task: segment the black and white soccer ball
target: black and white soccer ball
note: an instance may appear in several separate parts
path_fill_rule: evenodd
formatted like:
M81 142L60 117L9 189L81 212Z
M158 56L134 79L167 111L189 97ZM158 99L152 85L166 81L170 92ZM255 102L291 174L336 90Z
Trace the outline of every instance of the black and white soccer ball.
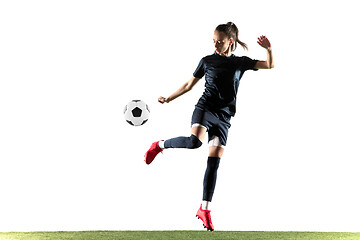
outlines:
M125 106L124 113L125 120L131 125L134 126L140 126L144 124L148 121L150 113L149 107L148 106L144 101L140 100L132 100Z

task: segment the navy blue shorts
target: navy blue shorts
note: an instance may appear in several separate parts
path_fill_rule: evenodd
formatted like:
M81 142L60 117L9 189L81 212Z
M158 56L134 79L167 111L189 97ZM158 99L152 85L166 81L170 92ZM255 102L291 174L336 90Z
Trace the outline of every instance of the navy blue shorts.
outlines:
M191 125L195 124L199 124L207 128L208 134L208 140L210 141L212 137L216 136L220 138L219 139L222 145L226 146L227 139L228 135L228 130L231 126L230 122L231 116L228 115L224 113L216 113L201 109L202 108L195 107L192 117Z

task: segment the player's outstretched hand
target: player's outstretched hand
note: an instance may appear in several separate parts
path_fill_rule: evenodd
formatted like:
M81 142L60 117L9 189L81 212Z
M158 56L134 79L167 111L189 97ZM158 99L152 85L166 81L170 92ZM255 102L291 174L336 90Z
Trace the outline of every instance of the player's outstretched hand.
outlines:
M167 100L167 99L161 96L158 98L158 102L162 104L168 101Z
M271 49L271 45L270 42L266 36L262 35L263 36L258 37L258 39L257 43L262 47L266 49Z

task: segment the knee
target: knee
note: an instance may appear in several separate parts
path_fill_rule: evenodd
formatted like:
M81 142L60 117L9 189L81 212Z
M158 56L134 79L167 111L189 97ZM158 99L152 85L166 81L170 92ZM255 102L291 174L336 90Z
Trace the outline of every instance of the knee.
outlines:
M196 136L192 134L189 138L188 141L189 139L187 146L188 149L195 149L201 147L202 143Z

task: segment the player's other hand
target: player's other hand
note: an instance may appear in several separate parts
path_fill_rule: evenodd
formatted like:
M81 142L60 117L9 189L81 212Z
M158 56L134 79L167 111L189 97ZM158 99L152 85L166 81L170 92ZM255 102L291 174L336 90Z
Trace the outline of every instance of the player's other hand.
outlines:
M162 104L169 101L166 100L168 99L161 96L158 98L158 102Z
M271 45L270 42L267 37L262 35L263 36L258 37L258 39L257 43L262 47L266 49L271 49Z

